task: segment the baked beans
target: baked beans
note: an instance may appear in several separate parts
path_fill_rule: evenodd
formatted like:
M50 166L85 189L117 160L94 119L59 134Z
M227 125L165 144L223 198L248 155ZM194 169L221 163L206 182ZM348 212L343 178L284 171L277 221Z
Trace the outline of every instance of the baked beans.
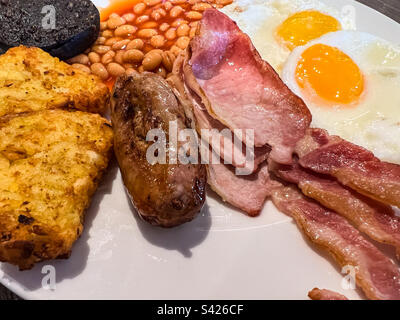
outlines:
M120 37L128 37L136 32L137 28L129 24L124 24L126 25L119 26L114 32L115 36Z
M117 51L114 57L114 61L117 62L117 63L122 65L124 62L124 55L126 51L122 50L118 50L120 51Z
M175 59L175 55L172 52L168 51L164 51L162 54L162 62L164 67L170 72L172 71L173 65Z
M143 14L146 9L146 4L144 3L139 3L134 6L133 11L135 14L139 15Z
M122 18L125 19L126 22L128 23L132 23L134 21L136 17L134 13L127 13L123 15Z
M130 74L137 72L151 71L165 78L172 70L174 61L177 55L188 46L190 39L195 36L198 24L202 17L204 10L213 7L220 8L233 2L233 0L142 0L120 15L116 13L111 14L106 21L102 21L100 25L100 34L94 45L83 54L78 55L68 61L73 66L85 72L95 74L105 81L112 83L115 78L125 73Z
M156 35L152 37L150 41L151 45L155 48L160 48L164 46L165 40L164 36L162 35Z
M139 16L136 20L136 24L140 25L141 24L146 22L150 20L150 17L147 15L141 15L143 16Z
M144 55L142 51L135 49L130 49L132 50L125 51L123 57L124 62L129 63L138 63L143 61Z
M88 56L85 54L79 54L68 61L72 64L80 64L87 65L89 62L90 61Z
M115 52L111 50L110 51L103 55L101 59L101 63L104 65L108 65L110 63L114 61Z
M111 48L110 46L100 45L96 45L91 49L98 54L103 55L108 52Z
M156 50L151 50L145 55L143 60L142 63L144 70L148 71L152 71L159 67L162 61L162 53Z
M176 45L183 50L184 49L187 47L190 41L190 38L186 36L181 36L183 37L179 37L176 42Z
M180 19L176 19L171 25L176 28L184 24L188 24L188 21L178 18Z
M91 69L92 73L98 76L103 80L107 80L109 78L109 74L107 70L103 64L101 63L95 63L91 65Z
M115 78L125 73L125 68L120 65L120 64L112 62L107 65L107 70L110 75Z
M90 74L91 72L90 68L85 65L77 63L76 64L72 64L73 67L78 69L86 73Z
M108 38L103 37L99 37L96 41L95 44L99 44L100 45L105 43L107 39Z
M131 41L130 40L129 44L128 44L126 49L128 50L135 49L141 50L142 49L144 45L144 41L141 39L135 39Z
M127 22L122 17L116 16L114 16L108 20L107 25L108 29L114 30L115 29L120 26L125 24Z
M176 30L175 28L171 28L169 29L165 32L165 36L167 39L172 41L173 40L176 38Z
M157 30L153 29L142 29L138 31L137 36L140 38L145 39L149 39L158 34Z
M97 63L101 61L101 56L98 54L94 52L90 52L88 55L88 57L91 65L92 64Z
M112 45L112 50L113 48L114 52L120 50L125 49L127 46L131 41L132 40L126 39L124 40L120 40L116 42Z
M105 43L106 46L111 46L111 47L116 43L123 40L123 38L116 37L112 37L112 38L107 39Z
M176 31L177 35L177 36L181 37L183 36L187 36L189 34L190 28L187 24L183 24L179 26Z

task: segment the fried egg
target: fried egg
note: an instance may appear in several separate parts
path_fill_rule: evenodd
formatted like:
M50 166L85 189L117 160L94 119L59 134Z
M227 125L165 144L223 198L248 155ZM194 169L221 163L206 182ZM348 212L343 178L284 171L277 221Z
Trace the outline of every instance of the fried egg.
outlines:
M310 42L304 46L294 49L283 69L282 76L285 83L298 95L303 98L313 116L313 126L325 129L332 135L338 135L345 139L370 150L383 160L400 164L400 47L370 34L354 31L339 31L330 33Z
M249 35L252 41L264 60L268 61L277 72L280 73L284 63L294 48L305 45L310 41L330 32L341 30L354 29L355 24L354 17L346 12L340 12L336 9L328 6L317 0L237 0L233 4L222 9L222 11L235 21L242 30Z

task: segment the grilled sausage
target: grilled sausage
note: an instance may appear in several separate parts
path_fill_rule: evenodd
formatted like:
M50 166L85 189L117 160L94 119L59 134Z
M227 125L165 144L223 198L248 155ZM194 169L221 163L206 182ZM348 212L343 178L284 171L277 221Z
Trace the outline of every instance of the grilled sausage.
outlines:
M205 201L206 169L203 164L183 164L179 161L175 164L171 164L171 141L168 133L171 121L176 121L178 130L189 128L191 120L186 117L183 107L175 96L171 88L165 80L159 76L151 73L135 74L128 76L123 76L118 79L115 85L111 101L112 122L115 134L115 152L122 174L124 182L134 206L141 217L151 224L166 227L173 227L192 220L201 209ZM147 141L146 136L151 129L160 129L165 132L167 145L166 154L167 164L151 164L148 160L147 154L154 141ZM178 142L177 147L181 147L184 142Z

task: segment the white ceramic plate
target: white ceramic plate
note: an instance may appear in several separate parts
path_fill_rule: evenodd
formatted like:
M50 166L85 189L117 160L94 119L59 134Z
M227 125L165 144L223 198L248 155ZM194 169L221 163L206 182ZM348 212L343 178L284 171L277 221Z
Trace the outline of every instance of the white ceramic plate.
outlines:
M70 259L40 263L31 270L20 273L15 267L5 264L0 265L1 283L25 299L306 299L308 291L316 286L333 290L344 294L352 300L364 297L356 290L344 290L341 285L343 276L332 260L307 243L291 219L276 210L269 201L259 218L250 218L222 203L216 195L209 191L206 205L200 216L192 222L174 229L166 230L152 227L138 219L130 206L117 165L114 160L110 169L94 198L90 209L87 214L84 233L74 246ZM356 11L357 30L371 33L398 44L400 31L400 25L383 15L352 0L323 0L328 4L339 9L346 5L353 5ZM46 265L54 266L56 271L56 287L52 290L42 288L43 270ZM98 4L108 0L94 0Z

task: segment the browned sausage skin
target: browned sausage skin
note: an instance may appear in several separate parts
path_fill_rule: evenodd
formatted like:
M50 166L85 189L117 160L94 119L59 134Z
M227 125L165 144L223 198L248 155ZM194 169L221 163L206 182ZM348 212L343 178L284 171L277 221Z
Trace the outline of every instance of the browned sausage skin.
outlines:
M151 224L166 227L173 227L192 220L201 209L205 202L206 170L205 166L201 164L169 164L169 149L167 149L167 164L150 164L146 157L147 150L154 142L145 140L149 131L153 129L162 129L166 134L166 139L169 146L169 138L168 134L170 121L176 121L178 130L186 129L190 124L191 119L187 119L182 106L178 101L168 83L160 76L150 73L135 74L120 77L115 84L111 102L112 121L115 135L115 152L122 174L124 182L134 206L141 217Z

